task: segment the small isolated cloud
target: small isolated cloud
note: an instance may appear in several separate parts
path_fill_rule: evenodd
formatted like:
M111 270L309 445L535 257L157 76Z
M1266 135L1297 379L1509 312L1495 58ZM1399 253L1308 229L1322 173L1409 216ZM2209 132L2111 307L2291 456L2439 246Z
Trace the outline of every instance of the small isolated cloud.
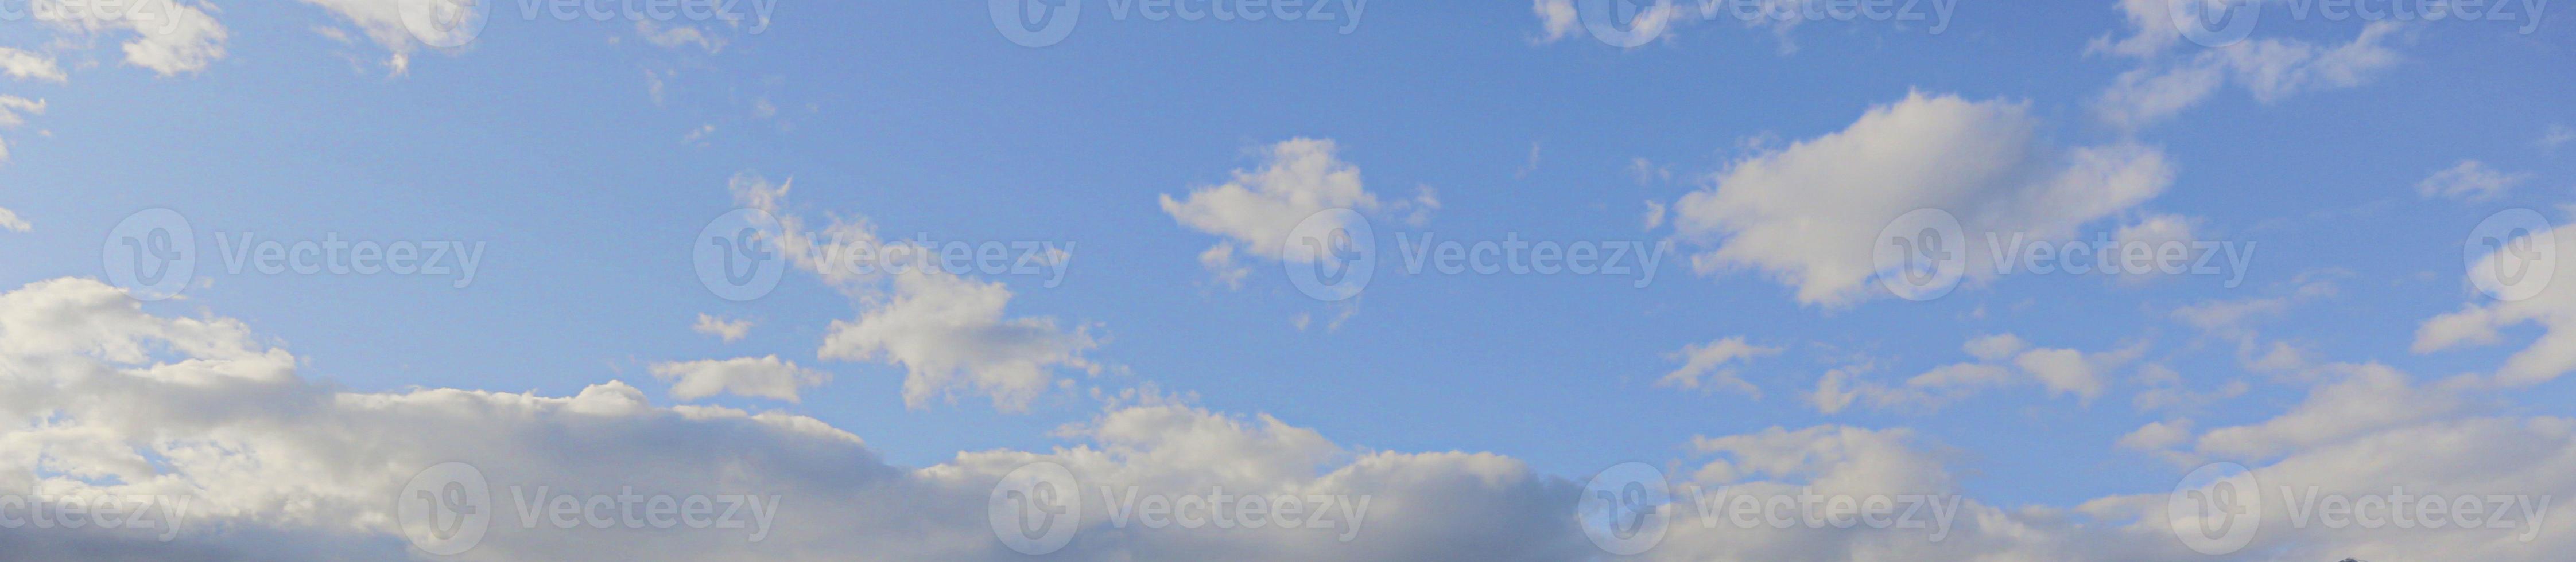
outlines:
M2530 173L2501 173L2476 160L2463 160L2453 167L2437 172L2416 184L2417 193L2425 198L2445 198L2473 202L2487 201L2500 197L2510 190L2533 177Z
M2079 225L2111 216L2158 195L2173 178L2160 150L2131 144L2067 148L2042 143L2038 123L2024 103L1967 100L1916 92L1894 103L1873 107L1846 129L1739 160L1708 180L1712 187L1687 194L1671 205L1673 229L1682 238L1715 243L1716 249L1692 256L1693 266L1704 273L1736 269L1754 269L1794 289L1798 303L1847 306L1872 297L1874 238L1893 220L1916 209L1938 208L1953 213L1973 240L1981 233L2025 234L2035 240L2071 239ZM1970 251L1966 271L1980 278L1993 276L1987 252Z
M694 26L680 25L662 26L649 19L637 20L636 33L650 43L659 47L672 48L694 45L708 53L719 53L726 44L725 40L713 36Z
M1702 344L1691 344L1668 356L1684 363L1681 367L1665 375L1657 381L1656 386L1680 388L1685 390L1706 388L1712 390L1723 388L1740 392L1758 399L1761 395L1758 388L1738 376L1736 365L1756 358L1780 354L1782 348L1748 344L1742 336L1726 338Z
M12 210L5 208L0 208L0 229L4 229L17 232L26 232L31 230L32 225L20 217Z
M1232 181L1219 185L1195 188L1183 198L1161 195L1160 208L1186 228L1226 238L1218 244L1228 249L1202 253L1202 261L1222 277L1234 274L1231 258L1241 251L1272 260L1285 259L1283 249L1292 230L1301 222L1322 211L1338 208L1367 213L1375 212L1382 206L1377 196L1364 188L1359 167L1338 159L1336 142L1330 140L1297 138L1275 144L1266 150L1267 162L1257 170L1234 170ZM1205 262L1212 256L1229 258L1221 263Z
M799 402L799 388L818 386L830 381L830 374L803 368L772 355L759 358L746 357L720 360L703 360L683 362L661 362L649 366L650 373L658 379L671 382L671 396L681 400L694 400L721 394Z
M836 217L820 228L810 227L805 217L787 211L784 204L792 182L776 184L749 173L737 175L729 185L737 204L777 215L782 227L780 246L790 263L851 296L861 309L858 319L832 321L817 352L824 360L873 361L903 366L907 372L902 394L908 407L923 408L934 398L973 395L989 397L997 410L1025 411L1029 403L1053 385L1057 369L1098 370L1083 354L1098 345L1086 326L1062 327L1052 317L1010 317L1006 312L1014 293L1000 283L971 279L936 268L912 267L895 272L857 267L853 261L908 242L883 240L864 218ZM913 248L904 251L927 252L931 249Z
M2552 151L2572 140L2576 140L2576 129L2563 124L2552 124L2544 132L2542 136L2536 143L2544 149Z
M747 336L753 325L752 321L745 319L722 319L711 315L700 313L692 328L695 332L720 338L723 342L730 343L740 340Z
M42 114L46 110L47 104L45 100L32 100L16 96L0 95L0 130L15 129L25 123L25 114ZM0 139L0 163L6 163L9 158L8 146L5 139ZM26 230L23 228L11 228L15 230ZM9 215L14 221L14 214ZM0 225L8 224L0 221Z
M369 39L389 53L385 64L395 76L406 73L411 54L428 47L462 45L473 39L473 34L479 30L466 24L447 28L428 26L408 26L405 22L406 15L418 21L434 21L434 14L454 13L447 10L465 10L468 15L477 0L300 0L305 3L321 7L357 26ZM492 14L506 8L495 7Z
M20 80L35 80L62 83L67 81L67 75L53 56L0 46L0 72Z

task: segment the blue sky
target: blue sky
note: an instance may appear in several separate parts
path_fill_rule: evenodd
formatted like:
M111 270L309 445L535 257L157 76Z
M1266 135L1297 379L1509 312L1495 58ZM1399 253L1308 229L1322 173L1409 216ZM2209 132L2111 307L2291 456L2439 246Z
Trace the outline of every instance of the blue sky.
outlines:
M168 208L186 217L203 257L183 298L139 304L151 316L238 318L261 345L293 350L295 376L335 392L399 394L446 387L563 398L618 379L659 405L698 404L802 415L855 435L888 466L955 464L964 452L1060 450L1124 405L1117 394L1171 395L1219 419L1267 415L1360 452L1489 452L1574 483L1618 462L1647 462L1679 481L1719 456L1693 439L1832 425L1909 432L1975 502L2069 508L2103 497L2165 493L2189 469L2216 460L2265 467L2346 442L2320 438L2233 449L2190 438L2334 405L2327 391L2357 364L2405 372L2404 396L2468 406L2325 435L2355 440L2413 423L2570 416L2565 382L2500 383L2511 358L2544 351L2549 323L2494 322L2494 344L2432 344L2436 316L2512 305L2472 288L2460 252L2482 219L2518 207L2563 223L2576 182L2574 29L2551 11L2542 22L2300 20L2272 1L2248 43L2203 47L2151 23L2162 2L1961 3L1942 21L1681 22L1628 49L1552 22L1550 5L1369 3L1357 22L1148 21L1092 0L1062 42L1031 48L1005 38L983 5L930 2L778 3L768 22L528 20L504 3L463 47L441 49L385 18L394 1L195 2L223 31L197 61L135 58L122 45L169 35L24 18L0 24L0 46L44 60L0 86L0 95L43 103L1 134L0 204L29 226L0 234L0 287L115 275L100 242L138 210ZM816 227L844 218L888 239L1071 243L1063 277L967 274L1009 292L1001 322L1042 318L1048 335L1080 334L1069 361L1040 362L1041 387L1021 406L964 383L908 405L905 386L927 360L906 350L829 357L834 322L867 318L909 294L883 279L838 283L801 269L755 300L723 300L698 282L691 252L708 220L751 204L727 186L751 176L792 187L773 211ZM1876 289L1812 299L1794 273L1830 260L1826 235L1755 248L1747 229L1822 221L1789 209L1869 207L1891 201L1945 201L1972 229L2091 241L2164 219L2186 240L2251 249L2242 272L2136 276L1972 272L1954 292L1918 303ZM1325 303L1300 292L1285 272L1310 264L1258 251L1259 241L1181 220L1171 203L1269 169L1299 140L1330 141L1322 157L1357 171L1379 269L1355 300ZM282 240L460 241L486 248L467 287L449 277L223 272L215 241L242 233ZM1445 239L1673 244L1648 284L1629 276L1406 273L1397 234ZM1885 389L1949 365L1982 363L1962 346L1998 334L2085 357L2076 384L1994 360L1999 379L1940 403L1819 400L1832 372ZM829 379L772 396L675 396L655 365L772 356ZM1770 351L1717 362L1756 391L1659 385L1693 347L1731 338ZM2072 200L2027 192L2095 148L2127 154L2147 177L2062 187ZM2417 552L2332 538L2273 542L2274 553ZM2126 92L2127 79L2165 74L2216 81L2199 93ZM2148 446L2122 445L2149 423L2189 421L2184 438ZM738 342L691 330L699 314L752 323ZM1230 283L1201 253L1228 243L1246 275ZM2183 313L2248 302L2256 312L2195 325ZM2125 119L2119 100L2158 97L2166 113ZM2171 387L2206 395L2150 406L2140 396ZM1941 160L1925 167L1889 160L1919 151ZM1864 124L1890 114L1885 140ZM1987 177L1957 170L2027 166Z

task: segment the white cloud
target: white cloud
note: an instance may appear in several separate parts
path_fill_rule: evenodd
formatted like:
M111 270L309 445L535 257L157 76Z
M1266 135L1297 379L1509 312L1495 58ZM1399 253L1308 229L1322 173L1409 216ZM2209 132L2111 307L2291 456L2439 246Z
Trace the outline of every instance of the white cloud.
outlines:
M2053 396L2074 396L2084 406L2103 395L2109 387L2109 373L2136 361L2147 350L2144 342L2113 350L2089 353L2064 348L2034 348L2017 336L2002 333L1970 339L1962 348L1978 361L1947 364L1926 371L1896 385L1858 379L1870 369L1866 366L1842 368L1827 372L1810 398L1819 411L1830 415L1863 398L1872 408L1929 411L1972 397L1986 389L2022 384L2036 384Z
M1235 170L1233 180L1221 185L1194 188L1185 198L1176 199L1168 194L1160 196L1161 209L1187 228L1228 238L1219 245L1236 246L1252 255L1274 260L1286 259L1283 251L1292 228L1320 212L1337 207L1370 214L1381 208L1378 197L1364 188L1359 168L1336 157L1337 145L1331 140L1299 138L1274 144L1266 151L1267 162L1257 170ZM1212 271L1227 275L1233 266L1209 264ZM1222 255L1235 255L1231 248Z
M33 100L15 96L0 95L0 129L13 129L24 124L26 114L43 114L48 104L43 99ZM9 151L5 139L0 139L0 163L6 163L9 158ZM7 226L10 221L0 221L0 226ZM10 228L23 232L26 228ZM10 214L11 221L15 221L14 214Z
M746 319L724 319L700 313L691 329L698 333L718 337L724 342L729 343L744 339L753 326L753 322Z
M67 81L67 75L53 56L0 46L0 71L20 80L38 80L59 83Z
M2576 129L2563 124L2552 124L2547 127L2542 137L2535 142L2545 150L2553 151L2570 140L2576 140Z
M565 397L444 389L365 394L301 380L288 353L263 346L236 320L152 317L113 287L89 280L60 278L0 296L0 488L55 497L163 495L191 497L182 531L167 544L124 531L0 529L14 555L40 559L154 558L393 559L406 557L396 506L405 483L425 467L446 462L470 462L492 485L490 534L464 556L469 559L705 560L724 559L830 560L856 552L898 559L999 560L1022 558L996 541L987 520L987 497L1002 475L1028 462L1047 461L1070 467L1087 496L1095 486L1134 487L1143 495L1341 495L1370 501L1354 529L1199 529L1108 526L1110 502L1085 498L1082 538L1057 555L1070 559L1418 559L1433 552L1475 558L1575 558L1589 551L1560 502L1578 489L1562 479L1540 477L1517 460L1485 453L1355 451L1268 416L1236 417L1151 397L1119 401L1092 420L1058 432L1080 442L1044 452L997 450L960 453L947 463L915 469L887 465L856 436L808 417L714 407L651 405L639 390L612 380ZM536 494L539 486L564 494L743 494L778 500L765 528L652 530L522 527L512 493Z
M2502 341L2501 329L2528 323L2539 324L2545 331L2527 346L2508 357L2495 373L2495 382L2508 385L2529 385L2550 381L2576 368L2576 281L2576 260L2563 257L2536 262L2542 267L2552 267L2556 279L2534 294L2520 301L2492 301L2465 305L2459 310L2425 320L2418 327L2411 349L2420 354L2466 346L2495 344ZM2471 265L2471 271L2507 271L2510 260L2524 259L2499 250ZM2576 225L2567 225L2530 236L2550 236L2557 248L2576 248Z
M1538 43L1551 43L1582 32L1583 28L1572 0L1533 0L1532 10L1541 23L1543 34L1533 40Z
M31 230L32 225L20 217L13 211L6 208L0 208L0 229L18 232L26 232Z
M722 394L800 402L799 388L823 385L831 380L830 374L803 368L772 355L759 358L745 357L721 360L703 360L683 362L661 362L650 365L649 372L658 379L672 382L671 396L681 400L694 400Z
M2166 449L2189 441L2192 433L2192 422L2186 419L2178 420L2152 422L2118 439L2116 443L2118 447L2147 451L2157 451Z
M1052 317L1008 317L1005 312L1014 294L1001 283L974 280L935 268L913 267L890 273L881 268L863 271L854 260L909 243L882 240L864 218L836 218L818 231L809 229L806 218L786 210L784 203L793 182L774 184L753 174L740 174L728 185L738 204L777 215L782 226L781 247L791 263L851 295L862 308L857 320L833 320L816 354L825 360L876 361L906 367L903 395L908 407L925 408L933 398L971 394L989 397L997 409L1024 412L1031 401L1052 386L1056 369L1098 370L1083 354L1098 345L1086 326L1060 327ZM854 251L863 246L874 246L870 252Z
M1762 395L1758 388L1738 376L1736 365L1756 358L1780 354L1781 348L1748 344L1742 336L1721 339L1702 344L1690 344L1668 357L1685 362L1682 366L1660 378L1655 385L1661 387L1674 387L1683 389L1722 388L1738 391L1757 399Z
M469 23L443 29L433 27L417 30L405 23L406 11L416 21L435 21L433 14L451 13L445 10L465 10L468 15L475 0L299 0L305 3L321 7L357 26L371 41L389 52L386 66L396 75L406 73L411 54L431 45L457 45L470 41L477 28ZM492 6L494 14L506 7ZM425 37L421 33L434 34Z
M1693 256L1693 265L1704 272L1738 268L1756 269L1795 289L1802 304L1851 305L1876 294L1872 288L1874 238L1896 217L1916 209L1941 208L1957 216L1973 241L1982 233L2025 233L2034 240L2071 238L2079 226L2132 207L2159 194L2172 180L2160 151L2130 144L2061 149L2043 144L2026 104L1998 101L1973 102L1950 96L1928 96L1918 92L1891 104L1874 107L1846 129L1738 161L1711 179L1713 187L1687 194L1672 205L1674 231L1683 237L1718 243L1715 250ZM1993 276L1987 251L1968 251L1968 273L1979 278Z
M903 392L907 406L920 408L934 398L962 391L989 396L998 409L1020 411L1051 385L1055 368L1096 369L1082 354L1098 344L1084 329L1064 330L1047 317L1004 318L1004 310L1013 295L999 283L981 282L935 271L917 272L896 276L892 297L877 303L854 321L833 321L817 354L824 359L883 362L902 365L908 370Z
M2474 202L2491 200L2501 196L2518 185L2532 178L2532 173L2501 173L2476 160L2463 160L2454 167L2437 172L2416 184L2417 192L2424 198L2439 197Z
M2174 26L2177 5L2206 0L2120 0L2119 6L2128 24L2127 35L2114 40L2110 33L2096 38L2088 45L2087 52L2125 57L2138 61L2139 67L2122 73L2095 101L2095 113L2105 122L2127 129L2137 129L2172 117L2206 99L2231 81L2246 88L2258 102L2273 103L2302 92L2358 86L2399 61L2399 54L2384 44L2403 27L2396 21L2371 22L2349 43L2327 47L2293 39L2251 38L2222 46L2202 48L2183 41L2183 36ZM2193 49L2196 54L2178 55L2171 52L2178 47Z
M2315 387L2305 402L2278 416L2257 424L2213 429L2199 438L2195 449L2200 453L2225 458L2251 460L2272 458L2370 432L2420 421L2451 413L2464 404L2452 391L2414 386L2403 373L2379 364L2337 364L2322 368L2333 380Z
M202 3L181 3L175 0L141 0L113 5L72 0L36 0L28 9L58 28L93 35L111 32L132 34L133 38L121 44L126 63L152 70L163 77L198 72L225 56L229 31L207 12L214 5Z

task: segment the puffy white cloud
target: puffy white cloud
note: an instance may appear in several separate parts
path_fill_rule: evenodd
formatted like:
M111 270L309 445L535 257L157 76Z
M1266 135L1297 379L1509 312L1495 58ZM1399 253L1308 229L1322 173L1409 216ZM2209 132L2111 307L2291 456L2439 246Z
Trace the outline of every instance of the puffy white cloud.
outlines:
M2439 197L2474 202L2490 200L2501 196L2516 186L2532 178L2530 173L2505 173L2495 170L2476 160L2463 160L2454 167L2437 172L2416 184L2417 191L2422 197L2429 198Z
M53 56L12 48L0 47L0 71L20 80L39 80L60 83L67 81L67 75Z
M656 378L672 382L671 396L682 400L693 400L721 394L777 399L792 402L799 401L799 388L822 385L830 380L830 374L803 368L772 355L759 358L745 357L721 360L703 360L683 362L660 362L649 366L649 370Z
M1283 251L1295 226L1320 212L1338 208L1372 214L1382 206L1377 196L1363 187L1359 167L1338 159L1336 142L1326 139L1297 138L1271 145L1266 152L1267 162L1258 170L1235 170L1233 180L1220 185L1195 188L1184 198L1176 199L1167 193L1159 197L1161 209L1187 228L1227 238L1222 251L1213 248L1201 256L1203 263L1214 256L1232 257L1236 246L1253 255L1275 260L1288 259ZM1223 263L1206 263L1211 270L1227 277L1236 274L1230 259ZM1332 228L1345 226L1337 223L1325 226Z
M1669 356L1684 362L1682 366L1660 378L1655 386L1686 389L1725 388L1742 392L1757 399L1762 395L1758 388L1738 376L1735 365L1756 358L1780 354L1781 348L1748 344L1743 337L1737 336L1717 340L1702 344L1690 344Z
M32 229L31 224L18 216L15 212L5 208L0 208L0 229L21 232L26 232Z
M1794 288L1799 303L1849 306L1872 296L1874 238L1896 217L1918 209L1937 208L1954 214L1973 243L1984 233L2021 234L2032 240L2068 240L2080 225L2112 215L2158 195L2172 180L2160 150L2134 145L2058 148L2044 144L2026 104L2002 101L1974 101L1915 92L1894 103L1873 107L1847 129L1739 160L1709 180L1713 187L1687 194L1672 205L1674 231L1685 238L1716 242L1717 249L1693 256L1693 265L1704 272L1741 268L1757 269ZM1968 273L1977 278L1992 277L1991 252L1967 251Z
M806 417L711 407L651 405L635 387L608 381L567 397L444 389L357 393L298 378L295 357L260 343L239 321L153 317L116 289L90 280L60 278L0 296L0 489L39 492L43 497L166 496L190 499L176 542L110 530L0 529L15 556L38 558L390 559L404 557L403 525L394 510L405 485L424 468L452 461L472 464L492 485L490 535L462 557L495 560L554 559L689 560L731 558L830 560L857 552L902 559L1015 560L986 522L989 493L1005 473L1039 460L1067 466L1083 485L1082 536L1059 555L1074 559L1413 559L1446 554L1489 559L1581 557L1589 547L1570 528L1571 483L1535 475L1519 461L1491 454L1354 451L1272 417L1233 417L1153 397L1115 402L1098 417L1059 432L1081 443L1044 452L968 451L941 465L912 469L886 465L857 436ZM773 501L768 522L743 529L523 528L518 494L742 494ZM1113 509L1134 517L1134 508L1091 494L1103 486L1144 496L1280 495L1368 498L1356 529L1208 529L1111 524Z
M903 390L906 405L920 408L936 397L963 391L990 397L998 409L1020 411L1051 385L1055 368L1097 369L1082 353L1098 345L1082 326L1067 331L1048 317L1005 318L1004 313L1012 292L998 283L977 281L934 271L915 271L896 276L892 296L876 303L855 321L833 321L818 353L824 359L888 362L904 366L908 371Z
M702 313L700 313L691 329L698 333L717 337L727 344L746 338L753 325L753 321L746 319L725 319Z

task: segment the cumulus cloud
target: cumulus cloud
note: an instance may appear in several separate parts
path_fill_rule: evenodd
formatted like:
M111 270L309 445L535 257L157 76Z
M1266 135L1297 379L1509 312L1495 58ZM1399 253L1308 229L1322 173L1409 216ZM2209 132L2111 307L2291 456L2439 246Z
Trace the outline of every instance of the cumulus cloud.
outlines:
M792 182L774 184L753 174L740 174L729 184L737 204L777 215L782 226L780 245L791 263L849 294L862 308L857 320L833 320L816 354L825 360L874 361L903 366L907 372L903 392L907 407L924 408L934 399L971 395L988 396L997 409L1024 412L1032 400L1052 386L1058 369L1098 370L1084 354L1099 344L1086 326L1061 327L1052 317L1010 317L1005 313L1014 294L1001 283L976 280L933 267L863 268L858 260L899 248L911 252L929 251L905 241L884 241L864 218L835 217L822 227L811 227L807 219L784 208Z
M1758 388L1738 376L1735 366L1756 358L1780 354L1781 348L1748 344L1742 336L1721 339L1702 344L1690 344L1669 356L1674 359L1683 361L1684 365L1658 379L1656 386L1686 389L1723 388L1738 391L1757 399L1762 395Z
M562 397L449 389L359 393L299 378L294 355L262 344L240 321L154 317L113 287L91 280L61 278L0 295L0 464L0 487L58 497L143 495L191 498L183 529L171 544L109 530L0 530L16 555L42 559L141 556L160 558L383 559L404 557L403 524L394 509L406 483L425 468L450 461L472 464L493 486L490 533L466 559L835 560L856 552L903 559L1019 559L996 540L986 518L989 493L1005 473L1031 462L1058 462L1087 484L1157 495L1333 495L1370 498L1362 533L1333 529L1236 529L1229 532L1109 524L1115 503L1088 497L1080 514L1084 537L1059 554L1070 559L1414 559L1441 554L1493 559L1579 558L1587 547L1570 527L1571 483L1534 474L1517 460L1490 454L1357 451L1267 416L1234 417L1151 396L1115 402L1094 419L1058 432L1078 443L1041 452L999 450L961 453L949 462L913 470L886 464L855 435L811 418L710 407L653 405L634 387L611 381ZM767 528L653 530L521 527L513 493L537 494L539 485L560 494L737 494L776 500Z
M2416 184L2417 192L2424 198L2446 198L2474 202L2491 200L2501 196L2513 188L2533 177L2530 173L2505 173L2495 170L2476 160L2463 160L2453 167L2437 172Z
M720 338L723 342L730 343L746 338L754 323L747 319L725 319L702 313L700 313L691 329L698 333Z
M1850 305L1872 296L1874 238L1896 217L1918 209L1939 208L1956 215L1972 242L1985 233L2025 234L2030 240L2068 240L2079 226L2112 215L2158 195L2172 180L2160 150L2130 144L2061 148L2045 144L2025 103L1973 100L1915 92L1894 103L1873 107L1846 129L1739 160L1709 179L1711 187L1687 194L1671 205L1673 229L1682 237L1716 244L1715 250L1693 255L1692 265L1704 273L1735 269L1757 270L1795 289L1795 298L1803 304ZM1990 252L1967 251L1968 273L1977 278L1992 277Z
M830 374L803 368L771 355L758 358L745 357L721 360L703 360L683 362L661 362L650 365L649 370L655 378L672 382L671 397L683 400L694 400L721 394L799 402L799 388L822 385L830 380Z
M31 224L18 216L15 212L5 208L0 208L0 229L18 232L26 232L32 229Z
M2230 82L2243 86L2258 102L2273 103L2303 92L2352 87L2362 84L2401 59L2386 43L2403 27L2395 21L2370 22L2352 41L2330 47L2292 39L2254 38L2205 49L2186 42L2174 23L2177 5L2207 0L2121 0L2118 5L2128 25L2126 36L2115 39L2108 33L2090 42L2086 52L2129 58L2140 66L2122 73L2095 101L2096 116L2115 126L2134 130L2170 118L2208 98ZM2187 54L2174 53L2177 48L2197 49Z
M1200 256L1203 265L1229 286L1237 285L1246 271L1238 262L1239 256L1279 261L1298 259L1286 251L1292 229L1311 218L1328 221L1319 225L1327 231L1349 227L1347 216L1317 214L1330 209L1347 209L1361 214L1404 213L1403 221L1418 226L1427 222L1440 205L1433 188L1422 186L1414 198L1385 202L1363 186L1360 168L1338 158L1339 145L1330 139L1295 138L1266 147L1261 154L1266 160L1258 170L1234 170L1232 180L1220 185L1194 187L1185 197L1159 196L1160 208L1184 227L1225 238ZM1338 259L1329 252L1317 252L1311 259Z

